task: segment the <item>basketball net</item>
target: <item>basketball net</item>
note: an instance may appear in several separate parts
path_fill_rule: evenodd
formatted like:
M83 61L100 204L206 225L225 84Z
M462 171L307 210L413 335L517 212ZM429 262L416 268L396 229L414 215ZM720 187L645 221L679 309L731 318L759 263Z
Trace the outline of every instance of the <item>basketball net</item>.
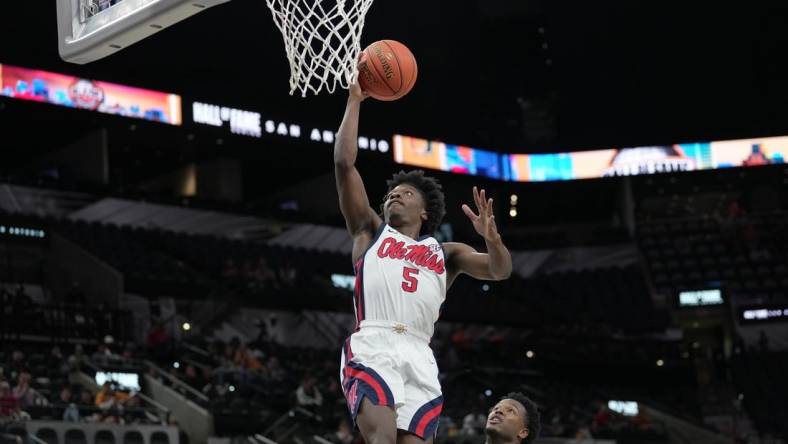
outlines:
M334 92L338 85L346 90L355 81L357 73L357 59L360 52L360 39L364 25L365 15L374 0L265 0L272 13L274 21L282 34L291 73L290 78L290 95L299 89L303 98L310 92L317 94L324 88L330 93Z

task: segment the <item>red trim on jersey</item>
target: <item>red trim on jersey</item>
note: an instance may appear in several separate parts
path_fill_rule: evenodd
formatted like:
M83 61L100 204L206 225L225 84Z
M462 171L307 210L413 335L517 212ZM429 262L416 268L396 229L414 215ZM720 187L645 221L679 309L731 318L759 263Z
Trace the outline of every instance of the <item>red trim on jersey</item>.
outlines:
M432 420L438 416L442 410L442 403L437 405L427 412L424 415L419 421L415 431L415 434L423 438L425 438L424 434L425 430Z
M346 376L353 378L359 379L367 383L375 392L378 398L378 405L387 406L388 404L387 398L384 390L381 384L377 380L367 373L363 371L347 367Z

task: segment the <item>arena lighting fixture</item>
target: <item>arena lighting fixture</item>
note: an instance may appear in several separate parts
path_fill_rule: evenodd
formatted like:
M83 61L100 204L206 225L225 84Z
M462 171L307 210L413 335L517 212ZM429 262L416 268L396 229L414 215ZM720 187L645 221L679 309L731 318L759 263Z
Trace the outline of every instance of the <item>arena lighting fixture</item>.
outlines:
M516 205L518 202L518 197L516 194L512 194L510 198L510 202L512 206Z
M532 350L528 350L526 353L526 357L530 359L534 358L535 355L533 351Z
M180 363L176 361L176 362L173 363L173 368L178 369L180 368Z
M484 391L484 395L488 397L492 396L492 391L491 389L487 389Z
M679 292L679 305L683 307L705 306L710 305L719 305L724 303L720 289L703 289L705 290L685 291Z
M660 367L664 366L664 361L662 359L658 359L656 362L656 364L659 368Z
M139 379L139 374L127 372L113 372L97 371L95 375L95 382L99 387L109 380L114 385L116 385L124 389L139 391L141 390Z
M636 416L639 412L638 403L633 401L619 400L608 400L608 408L613 411L621 414L625 416Z
M515 218L517 215L517 209L514 207L512 207L509 212L509 214L511 218Z
M190 331L191 329L191 324L188 322L184 322L182 325L182 329L185 331Z

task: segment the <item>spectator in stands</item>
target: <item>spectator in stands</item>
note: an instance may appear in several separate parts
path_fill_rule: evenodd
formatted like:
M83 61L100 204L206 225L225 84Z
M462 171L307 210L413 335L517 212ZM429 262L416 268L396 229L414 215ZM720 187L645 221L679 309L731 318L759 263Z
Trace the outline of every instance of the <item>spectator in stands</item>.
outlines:
M157 361L162 361L169 360L170 349L169 345L171 338L166 329L164 323L160 320L156 320L152 322L151 327L148 332L146 340L148 350Z
M88 362L88 359L84 352L82 345L78 344L75 346L75 350L73 354L69 356L68 361L68 365L69 371L73 372L78 371Z
M63 410L60 416L66 422L80 422L80 414L72 392L70 388L66 386L61 391L59 397L59 403Z
M461 434L469 436L477 436L481 435L487 421L486 417L483 413L476 411L467 414L463 419L463 425L460 431Z
M19 402L22 409L35 405L36 399L42 397L30 385L32 378L31 374L27 372L23 372L18 375L17 384L13 389L13 395Z
M191 364L187 364L184 371L183 381L190 386L198 390L203 390L208 383L207 379L206 379L198 372L196 367Z
M600 402L598 408L597 412L593 419L592 426L592 430L595 434L600 431L606 430L611 427L612 416L610 411L607 406L604 402Z
M132 393L123 405L123 414L122 419L123 423L129 424L134 423L139 423L141 418L137 416L141 407L141 398ZM160 420L157 418L146 418L155 421L153 422L157 422Z
M235 350L233 360L234 364L238 367L245 370L255 372L259 371L264 368L261 363L252 353L244 343L240 343Z
M522 393L514 392L503 397L489 412L485 429L486 437L486 444L530 444L538 437L540 428L540 416L536 404Z
M95 395L95 405L104 410L108 410L126 403L130 398L129 394L119 391L113 390L112 385L110 381L106 381L103 385L101 390Z
M67 405L73 402L74 398L73 394L71 390L68 386L64 386L61 390L59 394L59 403L63 405Z
M13 394L9 383L5 381L0 381L0 417L10 417L15 415L20 409L19 401Z
M93 406L95 402L95 398L88 389L82 388L79 394L78 403L81 406Z
M481 436L484 432L485 426L487 421L487 417L484 413L484 404L486 401L483 397L478 400L480 404L477 409L468 413L463 419L463 424L460 433L469 436Z
M298 405L302 407L320 407L323 402L323 398L316 384L317 380L312 374L306 374L298 388L296 390L296 400Z
M259 346L269 341L268 332L268 327L267 322L264 318L260 318L255 321L255 325L259 330L256 338L254 339L253 344Z
M91 357L91 362L100 368L105 367L119 361L119 357L111 351L106 343L100 343L95 353Z
M226 357L229 354L233 355L231 347L228 343L225 347L225 352L221 357L220 355L218 366L212 371L215 381L218 385L222 385L227 382L231 381L236 369L231 358Z

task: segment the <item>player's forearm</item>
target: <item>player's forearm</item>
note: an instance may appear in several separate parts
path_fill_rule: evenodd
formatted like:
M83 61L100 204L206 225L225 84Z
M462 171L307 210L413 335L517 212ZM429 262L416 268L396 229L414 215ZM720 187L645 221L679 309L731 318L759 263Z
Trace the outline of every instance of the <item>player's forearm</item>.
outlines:
M358 126L361 102L351 97L348 101L343 120L338 131L334 149L334 162L336 167L350 167L355 165L358 149Z
M496 239L485 239L486 246L489 257L489 273L497 280L502 280L506 279L511 275L512 269L512 262L510 253L503 243L499 234Z

